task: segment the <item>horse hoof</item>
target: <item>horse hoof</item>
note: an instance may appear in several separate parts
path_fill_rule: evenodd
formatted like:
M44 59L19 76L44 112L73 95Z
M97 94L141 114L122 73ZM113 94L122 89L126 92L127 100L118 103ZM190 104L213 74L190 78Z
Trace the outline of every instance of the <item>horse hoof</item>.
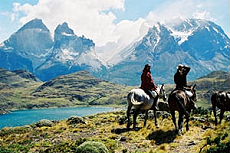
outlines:
M183 132L181 131L183 130L179 130L178 133L179 136L181 136Z
M181 129L180 129L176 131L177 133L177 135L181 136L183 134L183 130Z
M140 129L138 127L134 127L133 129L134 131L138 131Z
M159 125L156 125L156 128L159 128Z

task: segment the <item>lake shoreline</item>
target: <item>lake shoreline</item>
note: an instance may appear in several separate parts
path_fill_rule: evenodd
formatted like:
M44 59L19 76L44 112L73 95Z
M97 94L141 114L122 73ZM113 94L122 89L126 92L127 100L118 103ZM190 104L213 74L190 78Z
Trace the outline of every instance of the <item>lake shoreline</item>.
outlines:
M10 111L4 109L0 109L0 115L8 114L12 111Z
M3 115L8 114L15 111L19 111L30 110L36 110L45 109L60 108L68 108L83 107L108 107L121 108L125 106L126 105L76 105L76 106L56 107L52 106L54 107L45 107L35 108L29 109L25 108L19 109L10 109L4 110L6 109L0 109L0 115Z
M5 127L12 127L28 125L39 121L44 119L51 120L62 120L68 118L72 116L82 116L80 117L106 112L111 112L120 110L124 110L124 106L118 106L104 105L106 106L100 105L92 106L86 105L82 105L84 106L68 107L64 107L58 108L56 107L50 108L34 109L14 110L7 114L0 115L0 129L4 128Z

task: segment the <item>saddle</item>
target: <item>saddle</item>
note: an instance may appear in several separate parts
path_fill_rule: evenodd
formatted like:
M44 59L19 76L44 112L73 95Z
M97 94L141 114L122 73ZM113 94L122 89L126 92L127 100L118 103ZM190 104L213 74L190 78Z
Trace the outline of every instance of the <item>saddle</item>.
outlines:
M156 98L158 94L157 93L156 91L152 91L150 90L148 91L150 95L149 96L153 98Z
M180 89L182 88L177 89L179 88L175 88L171 93L172 93L177 90L181 90L185 92L187 99L192 106L194 110L195 109L197 108L196 103L190 98L194 95L193 94L190 90L190 88L183 87L185 88Z
M172 92L176 90L181 90L185 92L185 93L189 98L193 96L193 93L192 93L190 88L188 87L184 87L182 88L175 88Z

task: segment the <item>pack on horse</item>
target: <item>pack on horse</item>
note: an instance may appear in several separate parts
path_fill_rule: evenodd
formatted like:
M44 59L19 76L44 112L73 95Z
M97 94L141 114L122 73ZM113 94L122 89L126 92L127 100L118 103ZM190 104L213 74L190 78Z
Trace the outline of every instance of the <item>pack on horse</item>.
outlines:
M189 123L190 113L193 108L195 108L194 103L196 100L196 85L194 85L190 87L190 91L191 91L192 95L193 96L189 97L184 90L176 90L172 91L169 96L168 101L170 112L171 113L173 122L175 126L176 130L179 133L177 134L181 134L183 126L183 122L184 116L185 116L187 124L186 126L186 130L189 130ZM178 126L176 123L175 111L178 111L179 113Z
M128 94L127 99L128 103L127 114L128 121L127 126L127 128L130 128L131 122L130 123L131 108L133 111L133 127L135 130L136 126L136 118L140 111L145 111L145 117L144 126L146 125L148 116L148 112L149 110L153 110L154 111L155 125L158 126L157 124L156 113L156 109L154 105L154 101L158 101L159 98L162 98L165 102L167 97L165 93L164 84L163 84L159 86L156 91L157 95L155 98L152 97L147 94L144 90L140 88L136 89L132 89Z
M223 118L225 110L226 111L230 111L230 92L218 91L220 92L216 92L212 94L211 99L212 107L215 119L215 123L217 126L218 120L217 122L216 107L220 109L220 119L219 123L220 125Z

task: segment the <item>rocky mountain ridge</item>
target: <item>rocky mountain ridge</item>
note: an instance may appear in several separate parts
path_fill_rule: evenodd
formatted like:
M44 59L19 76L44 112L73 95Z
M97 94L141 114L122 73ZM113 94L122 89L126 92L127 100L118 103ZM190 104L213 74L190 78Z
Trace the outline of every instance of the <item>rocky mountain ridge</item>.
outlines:
M39 79L47 81L62 75L68 74L84 70L89 71L95 76L120 84L135 85L139 85L141 72L146 63L152 65L152 72L155 80L158 84L163 83L172 83L174 74L176 70L177 65L182 63L191 66L191 71L188 76L188 80L194 80L211 72L219 70L229 71L230 67L229 63L230 55L230 40L221 27L210 21L198 19L187 19L165 24L159 23L152 26L144 37L135 42L133 42L123 50L110 58L111 62L106 60L109 65L98 56L95 47L96 44L91 40L82 36L75 35L73 30L65 23L58 25L54 33L54 41L52 38L49 30L40 19L34 19L26 24L15 33L7 40L0 45L0 57L1 59L0 66L9 70L26 69L35 74Z
M106 76L108 80L119 83L134 85L140 84L140 78L141 72L145 64L148 63L152 66L152 73L157 83L172 83L174 74L176 70L177 65L182 63L190 66L191 70L188 76L188 80L194 80L211 72L219 70L228 71L230 70L230 40L221 28L221 27L210 21L195 19L189 19L172 25L168 24L166 25L159 23L150 28L147 34L138 42L121 52L121 56L116 55L116 57L123 58L111 68ZM130 54L127 56L122 56L125 52Z

